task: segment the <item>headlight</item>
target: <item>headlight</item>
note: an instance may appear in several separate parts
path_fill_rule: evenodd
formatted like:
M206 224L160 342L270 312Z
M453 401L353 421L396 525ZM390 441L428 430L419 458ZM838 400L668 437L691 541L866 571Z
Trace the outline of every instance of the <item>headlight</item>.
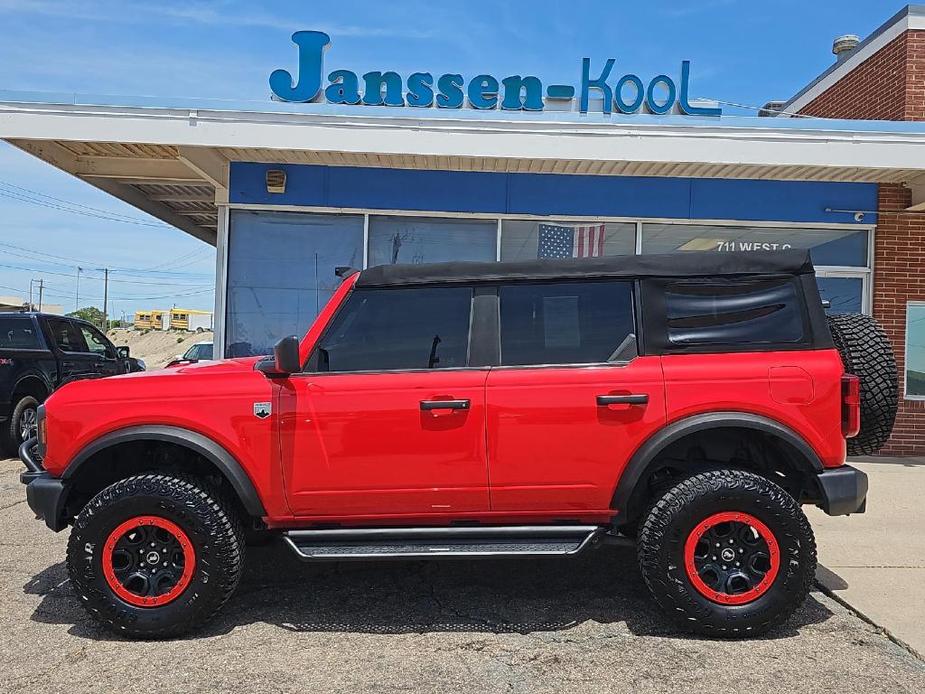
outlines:
M141 371L145 371L146 370L146 366L145 362L141 359L136 359L138 366Z

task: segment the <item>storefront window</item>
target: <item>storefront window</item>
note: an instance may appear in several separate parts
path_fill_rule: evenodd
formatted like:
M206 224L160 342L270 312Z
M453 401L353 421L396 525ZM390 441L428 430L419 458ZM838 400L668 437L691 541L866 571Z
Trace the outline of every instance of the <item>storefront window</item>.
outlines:
M829 313L861 313L863 309L863 277L843 277L817 276L817 283L821 297L824 301L828 301L831 305L825 310Z
M281 212L255 212L235 210L231 212L228 261L226 357L271 353L277 339L291 334L302 335L341 282L334 272L337 266L362 267L363 217Z
M502 224L501 245L501 261L513 261L543 258L586 257L621 255L632 255L635 251L635 223L625 223L537 221L504 220Z
M416 217L370 216L368 266L403 263L413 264L452 261L492 261L496 260L497 222L492 220L447 219Z
M868 267L868 230L761 227L672 224L643 224L642 247L643 253L659 253L692 250L726 252L744 252L793 248L809 248L815 266L835 266Z
M905 389L906 397L914 399L925 399L925 302L911 302L907 304L906 329Z

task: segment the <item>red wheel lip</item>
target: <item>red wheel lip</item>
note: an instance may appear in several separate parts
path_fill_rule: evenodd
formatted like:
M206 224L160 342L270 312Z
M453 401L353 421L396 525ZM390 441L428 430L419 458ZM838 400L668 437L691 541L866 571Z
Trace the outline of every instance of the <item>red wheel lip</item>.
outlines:
M131 518L118 525L108 536L103 549L102 562L104 577L110 589L121 599L131 605L138 607L158 607L166 605L178 598L189 585L195 570L196 560L195 550L186 533L175 523L159 516L151 515L143 515ZM127 590L118 579L113 568L112 553L118 540L128 531L143 525L151 525L169 532L176 538L184 552L184 569L177 584L166 593L155 597L140 596Z
M684 563L688 579L699 593L710 600L722 605L742 605L754 601L767 592L778 575L780 567L780 552L778 542L768 526L751 514L735 511L727 511L714 514L701 521L689 534L684 547ZM771 567L760 582L753 588L743 593L731 594L715 591L704 582L697 572L694 559L697 542L708 529L720 523L732 521L746 523L754 528L768 545L770 563Z

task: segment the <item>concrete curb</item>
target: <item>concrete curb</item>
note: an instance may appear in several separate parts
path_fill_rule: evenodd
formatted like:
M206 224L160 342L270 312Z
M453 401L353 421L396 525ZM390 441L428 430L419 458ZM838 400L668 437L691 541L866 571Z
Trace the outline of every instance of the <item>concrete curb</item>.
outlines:
M841 597L834 591L830 589L817 579L814 579L814 584L818 590L828 597L841 605L863 621L875 628L877 632L883 635L896 645L902 648L921 661L925 662L925 656L912 646L896 636L888 629L877 623L863 612L856 608Z

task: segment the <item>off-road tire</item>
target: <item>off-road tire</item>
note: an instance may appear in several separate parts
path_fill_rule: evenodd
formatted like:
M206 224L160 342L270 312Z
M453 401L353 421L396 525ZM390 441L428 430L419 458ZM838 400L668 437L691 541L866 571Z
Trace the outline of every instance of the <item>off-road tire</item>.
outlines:
M872 317L861 314L830 314L828 318L829 327L836 347L840 355L846 372L858 376L860 380L860 432L847 441L848 455L868 455L876 453L886 442L891 434L898 406L898 383L897 368L891 343L884 332Z
M38 401L35 397L26 395L17 401L12 410L10 418L3 427L0 433L0 439L4 452L8 455L13 456L17 455L19 447L23 440L20 432L21 422L25 412L28 410L36 411L39 405Z
M638 560L643 577L656 602L685 628L701 634L718 637L741 637L757 635L783 623L805 600L814 577L816 568L816 548L813 533L808 521L796 501L778 485L753 473L740 470L719 470L696 474L677 483L654 503L641 525L637 545ZM763 522L772 533L780 549L779 569L775 579L760 597L742 605L723 605L708 599L694 587L685 568L684 553L685 541L697 525L713 514L728 511L746 513Z
M147 474L128 478L109 486L94 497L77 517L69 539L67 554L67 566L74 589L91 616L115 633L137 638L163 638L181 635L201 626L213 617L232 594L240 579L244 557L243 529L228 500L200 480L188 477ZM195 568L189 584L175 600L157 607L139 607L124 601L112 589L104 574L102 557L106 540L115 529L128 520L146 515L163 518L179 527L187 536L195 552Z

